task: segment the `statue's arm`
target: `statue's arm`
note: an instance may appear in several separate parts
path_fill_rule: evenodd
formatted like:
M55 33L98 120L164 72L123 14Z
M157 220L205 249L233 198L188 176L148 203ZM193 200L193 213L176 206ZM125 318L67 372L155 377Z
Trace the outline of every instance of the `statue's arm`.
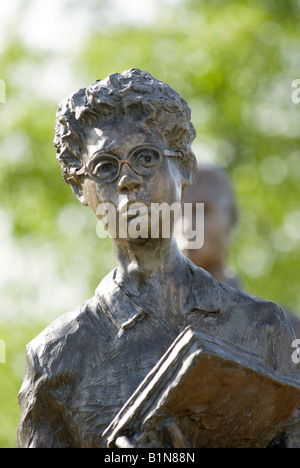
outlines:
M70 446L63 416L63 406L62 402L64 399L62 382L52 376L47 366L41 363L36 353L28 347L27 352L27 365L25 377L19 395L19 401L21 412L20 421L18 431L17 444L19 448L64 448ZM60 394L59 402L56 397L56 395Z

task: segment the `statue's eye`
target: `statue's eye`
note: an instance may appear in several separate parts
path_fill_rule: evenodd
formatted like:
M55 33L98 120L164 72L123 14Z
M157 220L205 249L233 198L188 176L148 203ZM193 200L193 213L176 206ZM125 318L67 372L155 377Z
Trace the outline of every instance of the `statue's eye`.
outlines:
M146 169L150 169L156 167L159 162L160 156L158 152L154 150L146 149L139 151L138 153L134 155L134 164L142 168Z
M116 161L114 160L105 159L98 161L94 166L92 170L92 174L101 180L108 180L115 176L118 171L118 165Z

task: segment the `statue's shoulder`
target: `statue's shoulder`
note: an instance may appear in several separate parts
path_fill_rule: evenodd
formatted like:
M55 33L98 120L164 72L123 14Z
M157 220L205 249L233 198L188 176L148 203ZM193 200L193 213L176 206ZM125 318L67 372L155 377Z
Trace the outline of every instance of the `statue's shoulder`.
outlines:
M194 280L193 291L194 296L199 297L202 302L204 297L206 302L211 305L211 309L222 310L227 316L227 312L233 314L239 314L244 313L249 316L251 320L262 321L266 322L271 325L288 321L284 310L277 304L271 301L260 298L224 283L218 281L207 271L193 265L192 267Z
M83 350L91 346L94 341L99 337L99 332L101 329L101 317L103 314L99 313L99 305L95 296L94 296L55 320L48 326L27 345L27 359L37 371L42 368L47 370L52 374L55 367L63 368L77 362L76 361L83 354Z
M299 380L300 371L291 358L295 336L291 323L284 310L276 303L252 295L215 280L207 271L194 267L194 275L193 300L192 304L193 308L189 316L189 325L194 326L207 333L241 348L248 352L257 355L268 368L275 369L283 375L290 377L296 375Z
M285 312L279 305L272 301L260 298L220 282L218 284L222 298L223 310L240 310L241 308L249 314L251 319L257 322L262 322L266 323L270 326L283 325L281 324L286 323L288 328L291 328Z

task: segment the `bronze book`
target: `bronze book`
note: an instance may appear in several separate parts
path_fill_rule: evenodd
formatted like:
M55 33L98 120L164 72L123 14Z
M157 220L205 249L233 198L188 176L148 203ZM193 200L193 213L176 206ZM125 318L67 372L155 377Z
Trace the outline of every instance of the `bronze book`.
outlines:
M230 344L189 327L182 332L137 389L104 432L109 447L116 447L115 442L118 437L133 438L145 447L172 447L166 428L174 423L178 429L187 448L264 447L282 431L300 399L300 385L293 379L282 376L264 365L258 357Z

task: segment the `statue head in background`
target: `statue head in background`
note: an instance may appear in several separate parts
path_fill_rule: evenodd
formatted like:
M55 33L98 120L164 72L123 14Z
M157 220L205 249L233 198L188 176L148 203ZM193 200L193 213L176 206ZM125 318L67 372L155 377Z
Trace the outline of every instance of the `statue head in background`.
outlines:
M197 203L204 203L204 244L196 250L186 235L178 236L178 242L180 250L192 261L198 266L207 270L220 281L227 282L237 287L237 281L229 276L230 272L226 270L226 259L232 231L238 220L238 210L232 183L223 168L211 164L199 163L192 183L187 189L183 199L183 204L192 204L191 214L186 214L183 208L183 215L185 228L190 231L194 230L197 224L201 225L201 220L197 220L198 213L195 207ZM182 222L179 217L177 225Z

